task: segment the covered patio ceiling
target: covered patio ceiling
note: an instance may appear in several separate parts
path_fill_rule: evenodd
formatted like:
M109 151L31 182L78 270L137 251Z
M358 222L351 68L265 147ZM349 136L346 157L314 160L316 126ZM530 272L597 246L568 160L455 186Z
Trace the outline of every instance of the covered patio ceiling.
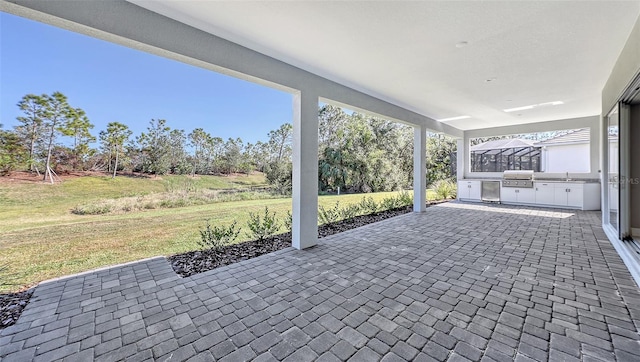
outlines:
M601 114L601 91L640 12L640 1L500 1L350 2L228 1L158 1L130 0L130 2L313 73L463 130L476 129ZM504 112L508 109L533 106L519 111ZM450 120L462 116L467 118Z

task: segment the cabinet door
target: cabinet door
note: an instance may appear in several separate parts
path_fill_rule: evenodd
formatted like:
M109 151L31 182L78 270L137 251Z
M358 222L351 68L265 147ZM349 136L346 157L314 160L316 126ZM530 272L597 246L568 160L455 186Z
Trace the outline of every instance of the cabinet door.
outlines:
M469 194L469 199L474 200L481 200L481 182L477 181L478 182L472 182L470 183Z
M459 181L458 184L457 194L459 199L467 199L469 194L468 190L467 183L463 181Z
M535 203L539 204L548 205L553 205L555 198L555 188L553 184L544 183L538 184L536 182L535 193Z
M566 185L562 184L557 184L555 190L555 196L554 205L561 206L567 206L567 189Z
M584 199L583 191L583 185L568 185L567 190L567 206L572 207L583 208L583 197Z
M520 203L534 204L535 202L535 189L533 188L520 188L522 189L518 189L517 196L517 201Z
M501 201L506 202L514 202L514 203L518 201L517 194L517 190L520 190L517 188L503 187L505 188L501 188L501 196L500 194Z

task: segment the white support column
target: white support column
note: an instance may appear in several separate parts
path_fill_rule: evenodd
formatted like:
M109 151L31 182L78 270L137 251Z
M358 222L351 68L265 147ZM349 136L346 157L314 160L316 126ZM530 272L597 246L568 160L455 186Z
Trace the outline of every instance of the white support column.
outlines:
M422 212L426 211L426 131L426 126L415 126L414 129L414 212Z
M457 160L456 166L457 180L464 180L464 174L467 155L465 149L464 137L457 140L456 162Z
M293 147L293 195L292 246L300 250L313 246L317 243L318 231L317 221L318 215L318 96L307 91L302 91L294 96Z

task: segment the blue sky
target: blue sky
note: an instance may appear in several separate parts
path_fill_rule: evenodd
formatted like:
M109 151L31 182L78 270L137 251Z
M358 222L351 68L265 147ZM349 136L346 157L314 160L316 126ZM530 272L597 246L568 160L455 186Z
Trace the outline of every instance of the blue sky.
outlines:
M16 104L25 94L50 94L56 90L64 93L73 107L84 109L95 127L92 133L96 136L110 121L117 121L128 125L136 135L145 130L151 119L165 119L171 128L183 129L188 132L197 127L202 127L213 136L225 138L238 137L249 143L267 139L267 133L286 122L292 123L292 98L290 94L192 66L5 13L0 14L0 122L6 130L17 124L16 117L21 114Z

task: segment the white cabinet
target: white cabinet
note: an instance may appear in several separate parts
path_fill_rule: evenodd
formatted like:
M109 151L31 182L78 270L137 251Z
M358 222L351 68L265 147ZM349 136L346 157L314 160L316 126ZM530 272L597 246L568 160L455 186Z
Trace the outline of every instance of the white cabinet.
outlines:
M575 208L585 210L600 210L600 188L598 183L554 182L543 182L537 181L534 183L535 189L535 194L536 204L543 206L549 206Z
M554 205L561 206L565 206L575 208L582 208L584 195L583 194L583 184L567 183L557 183L555 190L555 200Z
M551 183L541 183L535 182L535 200L536 204L549 205L555 205L555 184Z
M508 203L516 203L535 204L535 193L533 188L522 188L506 187L501 188L501 201Z
M543 181L534 181L534 188L510 187L500 187L500 202L507 204L517 204L536 205L547 207L569 208L587 210L600 210L600 184L587 182ZM481 180L460 180L458 183L458 199L465 201L481 201Z
M460 200L481 201L481 181L463 181L458 181L458 197Z

